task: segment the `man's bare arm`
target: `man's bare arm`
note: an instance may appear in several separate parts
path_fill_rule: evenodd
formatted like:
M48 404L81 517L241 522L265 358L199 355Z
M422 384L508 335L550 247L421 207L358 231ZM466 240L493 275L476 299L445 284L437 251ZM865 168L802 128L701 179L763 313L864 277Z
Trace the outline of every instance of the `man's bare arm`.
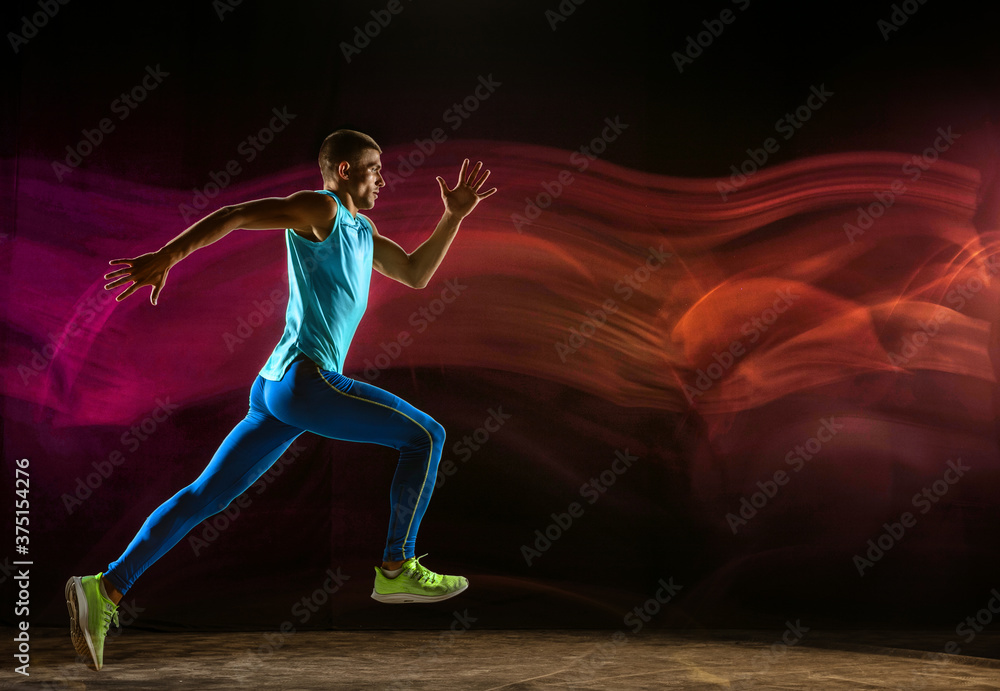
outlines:
M145 285L152 286L150 301L154 306L171 268L196 250L218 241L232 231L240 228L258 230L291 228L314 229L332 218L334 201L326 195L313 192L299 192L284 198L272 197L224 207L198 221L157 251L136 257L110 260L111 265L126 265L106 274L104 278L110 281L104 288L110 290L130 282L133 282L115 298L120 302Z
M469 162L467 158L463 163L456 188L449 189L443 179L438 177L445 211L431 236L413 252L408 254L395 242L378 234L373 225L373 267L384 275L411 287L420 289L426 286L446 255L464 217L470 214L480 201L495 193L498 189L492 188L481 194L479 190L489 175L489 170L481 172L482 165L479 161L471 172L467 172Z

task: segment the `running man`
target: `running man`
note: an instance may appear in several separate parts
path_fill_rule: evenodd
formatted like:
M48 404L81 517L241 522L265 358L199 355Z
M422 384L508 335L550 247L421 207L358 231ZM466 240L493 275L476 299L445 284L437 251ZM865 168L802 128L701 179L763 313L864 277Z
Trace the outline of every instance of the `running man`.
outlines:
M284 333L251 387L249 414L231 431L199 477L160 506L146 520L123 554L101 574L70 578L65 587L74 647L82 657L91 657L97 670L103 667L103 645L112 619L117 624L117 604L142 573L204 519L222 511L256 481L304 430L333 439L374 443L399 449L399 460L390 491L391 514L381 568L377 566L372 598L389 603L442 601L468 588L467 578L437 574L424 567L415 556L415 539L435 483L445 432L439 422L389 392L342 375L345 356L366 308L372 269L412 288L425 288L446 254L464 218L497 188L479 192L490 172L464 160L454 189L437 176L445 211L430 237L411 254L378 232L371 220L358 212L373 208L383 182L379 147L370 136L343 128L326 137L318 156L325 189L225 206L189 227L160 250L129 259L113 259L110 264L123 266L106 274L106 291L132 283L115 298L120 302L146 285L151 286L150 302L155 306L171 268L196 250L215 242L235 229L285 229L289 290Z

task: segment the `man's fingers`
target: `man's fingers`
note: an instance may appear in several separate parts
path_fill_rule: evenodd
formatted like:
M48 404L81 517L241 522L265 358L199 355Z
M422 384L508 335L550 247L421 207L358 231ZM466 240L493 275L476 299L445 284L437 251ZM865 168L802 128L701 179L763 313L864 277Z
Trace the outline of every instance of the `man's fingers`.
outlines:
M105 285L105 290L111 290L131 281L136 280L130 276L124 276Z
M138 284L134 284L128 288L117 296L115 301L120 302L132 294L139 287Z
M477 176L482 166L481 160L475 165L469 174L466 180L466 184L471 186L473 181Z
M466 172L468 167L469 161L467 157L463 162L460 172L459 176L458 185L462 185L466 178Z
M130 264L134 262L136 258L127 259L129 258L120 258L109 261L109 264Z
M486 170L484 174L479 177L475 182L470 185L474 190L478 190L489 176L491 171Z
M108 273L104 275L104 278L110 280L122 275L131 273L133 269L130 266L125 268L117 269Z
M163 284L154 285L150 297L151 304L155 306L160 292L162 290Z
M477 195L480 200L484 199L498 191L495 187L483 193Z

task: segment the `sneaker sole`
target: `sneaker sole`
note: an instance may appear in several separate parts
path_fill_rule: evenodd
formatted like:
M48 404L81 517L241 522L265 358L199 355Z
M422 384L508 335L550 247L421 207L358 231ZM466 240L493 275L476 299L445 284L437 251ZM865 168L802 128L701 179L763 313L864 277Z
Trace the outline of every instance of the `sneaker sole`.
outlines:
M90 657L96 669L100 670L87 623L89 617L88 604L82 588L80 577L72 577L67 582L64 590L70 618L71 637L77 654L83 658Z
M461 588L446 594L435 596L425 596L408 593L394 593L382 594L373 589L371 596L374 600L385 603L393 604L412 603L425 603L436 602L448 599L460 594L468 588L468 583Z

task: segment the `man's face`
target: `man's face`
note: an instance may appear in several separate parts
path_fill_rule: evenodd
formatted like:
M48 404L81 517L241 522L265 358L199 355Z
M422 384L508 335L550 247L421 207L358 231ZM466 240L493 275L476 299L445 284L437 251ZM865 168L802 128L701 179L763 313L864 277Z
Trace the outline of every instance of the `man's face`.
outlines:
M374 149L368 149L363 152L357 166L353 166L348 170L350 191L356 205L360 209L369 209L373 208L380 188L384 186L385 182L380 173L381 167L380 153Z

